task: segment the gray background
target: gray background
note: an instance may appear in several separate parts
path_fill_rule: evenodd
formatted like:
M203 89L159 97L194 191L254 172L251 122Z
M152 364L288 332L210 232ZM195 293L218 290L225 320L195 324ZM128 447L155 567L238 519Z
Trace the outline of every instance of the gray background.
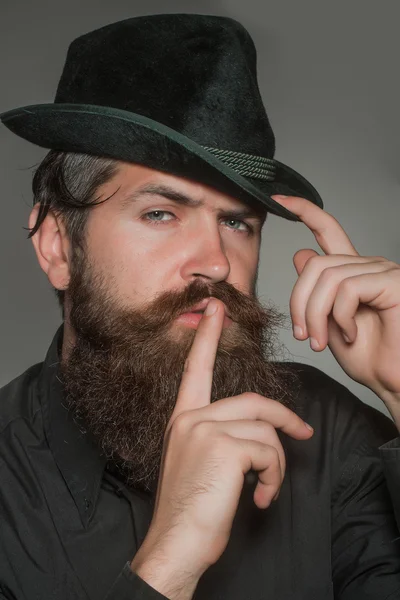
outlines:
M399 220L400 173L399 130L399 0L278 0L270 2L251 0L200 1L70 0L66 2L50 0L0 0L0 112L19 106L39 102L52 102L69 42L78 35L114 21L138 15L163 12L197 12L231 16L242 22L252 34L258 49L260 87L277 141L276 158L300 172L314 184L324 200L326 209L334 215L344 227L361 255L381 255L400 263ZM45 276L38 265L25 230L31 203L31 167L39 162L46 152L18 138L2 126L0 135L1 227L0 250L1 293L0 298L0 386L34 363L42 360L61 318L55 298ZM259 295L263 301L270 299L288 312L290 294L297 277L292 261L293 254L300 248L319 249L310 231L303 224L287 222L272 215L264 232L259 279ZM297 342L289 331L282 331L281 338L294 360L314 365L343 383L364 401L384 410L381 402L371 391L347 378L327 348L323 353L312 353L307 342Z

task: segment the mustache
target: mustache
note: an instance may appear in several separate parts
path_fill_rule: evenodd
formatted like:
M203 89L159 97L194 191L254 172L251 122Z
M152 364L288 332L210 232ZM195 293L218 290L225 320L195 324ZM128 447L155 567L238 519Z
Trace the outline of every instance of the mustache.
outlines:
M220 300L224 303L232 319L248 330L258 330L268 327L273 312L276 323L277 313L270 307L264 308L255 296L243 293L227 282L223 281L216 284L209 284L197 279L192 282L182 291L167 290L158 294L147 307L135 310L129 309L119 309L118 319L125 318L127 330L133 329L148 336L152 331L166 328L181 314L188 311L195 305L211 296ZM86 306L90 301L93 320L98 321L101 317L101 305L94 303L88 294L87 287L78 285L76 290L71 290L74 300L71 310L71 318L76 323L82 323L81 307ZM113 326L111 318L108 325L104 322L104 333ZM97 309L100 314L95 314ZM111 331L106 332L111 335ZM101 284L98 289L102 288Z
M239 291L230 284L224 281L214 284L206 284L200 280L195 280L182 292L173 292L169 291L161 294L146 313L146 317L150 323L156 320L160 326L167 325L181 314L190 311L193 306L208 298L213 297L223 302L232 320L247 325L263 326L265 317L265 309L263 309L255 297L247 295Z

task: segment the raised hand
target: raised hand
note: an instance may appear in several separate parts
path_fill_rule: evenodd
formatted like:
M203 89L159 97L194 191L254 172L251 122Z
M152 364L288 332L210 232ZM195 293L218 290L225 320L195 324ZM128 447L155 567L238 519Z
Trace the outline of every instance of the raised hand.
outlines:
M312 350L321 351L328 345L339 364L350 377L374 391L383 400L400 428L400 265L381 256L364 257L359 255L344 230L334 217L305 199L294 197L283 197L278 195L272 197L298 216L312 232L325 255L321 256L312 249L302 249L294 255L294 264L299 277L292 291L290 305L295 337L300 340L310 339Z
M246 473L251 469L258 472L258 480L253 499L260 509L267 508L279 492L285 472L285 457L276 429L298 440L306 440L312 436L312 430L293 412L278 402L251 392L210 403L215 358L224 320L224 304L213 298L209 303L200 323L187 359L174 411L165 433L163 456L153 518L147 535L132 564L132 569L160 592L175 600L185 600L192 597L196 585L202 573L220 557L227 545ZM175 580L184 576L183 592L173 588ZM213 306L218 310L211 315Z

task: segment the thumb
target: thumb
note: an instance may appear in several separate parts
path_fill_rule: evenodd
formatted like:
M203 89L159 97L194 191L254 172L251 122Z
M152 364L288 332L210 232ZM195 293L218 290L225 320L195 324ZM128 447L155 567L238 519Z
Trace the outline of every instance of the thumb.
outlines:
M308 260L314 256L318 256L317 252L311 249L304 249L297 251L293 258L293 262L296 269L298 275L301 274Z

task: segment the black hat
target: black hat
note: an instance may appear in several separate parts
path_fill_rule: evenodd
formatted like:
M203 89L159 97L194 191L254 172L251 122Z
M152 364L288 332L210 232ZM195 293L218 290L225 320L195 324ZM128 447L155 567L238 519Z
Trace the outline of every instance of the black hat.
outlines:
M39 146L62 151L92 154L140 164L162 171L200 181L247 203L260 204L269 211L290 220L299 221L298 217L270 198L271 193L304 197L323 208L323 203L317 191L306 179L289 167L275 160L275 139L260 94L257 81L256 51L249 33L236 21L225 17L188 14L168 14L133 18L109 25L77 38L70 46L54 103L26 106L0 114L1 121L14 133Z

